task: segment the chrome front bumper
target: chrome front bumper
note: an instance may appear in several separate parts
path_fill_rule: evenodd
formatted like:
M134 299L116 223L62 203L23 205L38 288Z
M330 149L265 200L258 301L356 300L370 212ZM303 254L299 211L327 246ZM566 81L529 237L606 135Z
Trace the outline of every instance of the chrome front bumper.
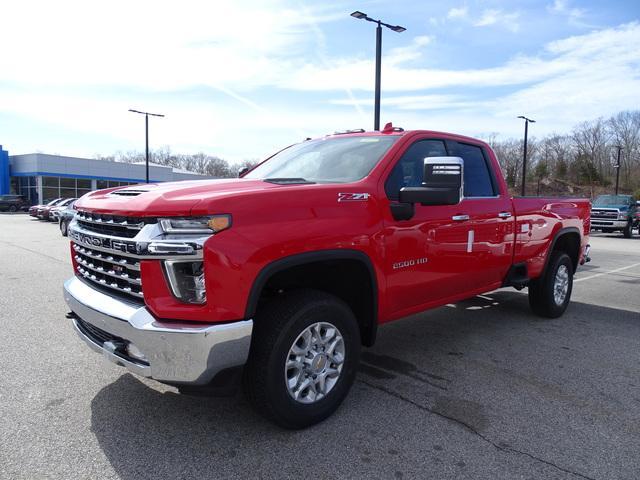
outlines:
M622 229L626 227L628 223L628 220L616 220L610 219L612 220L598 219L591 219L590 223L592 228L603 228Z
M126 368L133 373L163 382L175 384L202 385L209 383L217 373L225 369L242 365L246 362L249 350L253 324L252 319L223 324L189 324L182 322L160 322L144 307L125 302L96 290L74 276L65 282L63 291L65 300L73 313L72 319L75 330L91 349L102 354L110 361ZM145 361L129 356L123 347L131 342L146 356Z

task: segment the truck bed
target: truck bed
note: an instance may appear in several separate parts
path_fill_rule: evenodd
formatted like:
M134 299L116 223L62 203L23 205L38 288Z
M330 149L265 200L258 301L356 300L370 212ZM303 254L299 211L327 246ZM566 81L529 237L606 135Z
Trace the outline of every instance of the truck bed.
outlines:
M582 255L587 244L590 227L589 221L590 201L585 198L539 197L513 197L512 202L515 215L514 264L526 264L529 277L536 278L541 274L549 247L549 239L553 239L560 230L567 229L575 229L576 233L582 237L579 261L582 261Z

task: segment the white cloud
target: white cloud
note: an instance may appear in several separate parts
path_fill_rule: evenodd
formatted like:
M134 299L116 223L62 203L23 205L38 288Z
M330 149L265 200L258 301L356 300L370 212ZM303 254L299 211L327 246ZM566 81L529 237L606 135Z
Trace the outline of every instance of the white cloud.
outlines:
M328 8L316 7L308 11L288 7L278 0L250 0L246 2L194 0L177 3L168 0L142 1L114 0L101 6L80 0L58 2L23 0L3 10L3 27L0 31L0 43L2 51L2 80L30 84L87 85L132 85L157 90L181 88L195 84L221 85L238 90L269 84L286 68L288 60L305 52L309 42L305 29L311 15L317 24L334 19L336 14Z
M629 47L640 44L640 23L634 22L629 24L554 41L546 45L539 55L514 57L503 65L484 69L448 70L411 68L397 62L384 70L382 104L388 116L393 114L393 120L405 127L412 125L421 129L419 111L429 110L429 121L440 127L475 135L482 124L483 130L509 132L513 117L525 113L534 116L539 122L536 127L537 132L566 130L582 119L608 115L640 104L640 50ZM349 61L345 59L333 71L325 72L305 68L300 71L300 77L292 79L291 88L296 84L311 88L333 89L332 78L349 79L353 89L370 91L374 88L371 80L372 63L364 61ZM505 87L518 88L514 93L488 96L478 89L485 87ZM453 93L431 95L425 92L435 89L447 89ZM371 106L371 97L355 100L362 106ZM352 105L352 101L338 100L331 102L340 105ZM408 95L397 95L405 90ZM463 89L463 94L454 93Z
M468 8L467 6L463 6L461 7L456 7L452 8L448 11L447 16L448 18L453 19L466 18L468 14Z
M569 0L555 0L553 4L547 6L547 10L552 14L563 15L567 16L571 22L577 23L585 16L586 10L580 8L572 7L571 8Z
M508 13L498 9L488 9L483 11L479 19L472 24L477 27L482 27L494 25L499 25L513 32L517 32L519 29L518 17L521 15L517 12Z

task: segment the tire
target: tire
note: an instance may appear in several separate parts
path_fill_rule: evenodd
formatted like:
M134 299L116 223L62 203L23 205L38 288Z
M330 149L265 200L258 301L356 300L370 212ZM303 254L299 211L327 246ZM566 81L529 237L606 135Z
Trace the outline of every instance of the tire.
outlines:
M315 290L297 290L283 295L267 305L256 315L249 358L243 373L243 387L249 403L262 415L284 428L299 429L313 425L329 417L340 405L348 393L354 381L359 361L360 349L360 335L358 323L347 304L335 296ZM326 351L332 350L328 357L322 352L309 350L313 343L318 344L316 334L309 333L308 342L305 335L315 325L320 325L320 337L325 336ZM314 384L314 388L299 389L299 399L294 399L295 389L308 383ZM322 382L326 393L314 399L316 388ZM306 366L307 370L294 367L287 369L286 365L292 363ZM307 351L306 356L293 354L295 348L302 352ZM335 327L335 336L330 339L331 329L326 326ZM329 374L340 368L337 376ZM342 364L332 362L341 358ZM341 347L337 336L342 336Z
M632 238L632 230L633 226L632 222L629 222L625 228L622 230L624 238Z
M62 236L66 237L68 234L68 222L63 220L61 221L60 222L60 226L59 226Z
M533 312L540 316L548 318L558 318L564 313L570 301L572 291L573 279L573 264L570 258L566 253L558 251L553 251L546 271L543 276L530 282L528 289L529 303ZM560 288L563 283L563 278L565 275L564 294L556 296L556 278L560 282L557 286ZM561 298L560 302L556 301Z
M14 205L10 205L9 208L9 212L14 213L17 211L17 207Z

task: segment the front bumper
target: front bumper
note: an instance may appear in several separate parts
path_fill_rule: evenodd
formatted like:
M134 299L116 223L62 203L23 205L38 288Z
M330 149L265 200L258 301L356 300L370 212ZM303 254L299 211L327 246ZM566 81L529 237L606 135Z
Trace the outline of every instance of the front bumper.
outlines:
M590 223L592 228L606 228L619 229L623 229L628 225L628 220L609 220L591 219Z
M78 278L74 277L65 282L63 291L65 300L73 313L71 316L75 330L88 346L112 362L125 367L133 373L167 383L181 385L206 385L222 370L243 365L247 360L252 332L253 320L246 320L223 324L209 324L197 325L181 322L160 322L144 307L117 299L92 288ZM126 347L128 343L133 343L144 355L144 360L130 356Z

